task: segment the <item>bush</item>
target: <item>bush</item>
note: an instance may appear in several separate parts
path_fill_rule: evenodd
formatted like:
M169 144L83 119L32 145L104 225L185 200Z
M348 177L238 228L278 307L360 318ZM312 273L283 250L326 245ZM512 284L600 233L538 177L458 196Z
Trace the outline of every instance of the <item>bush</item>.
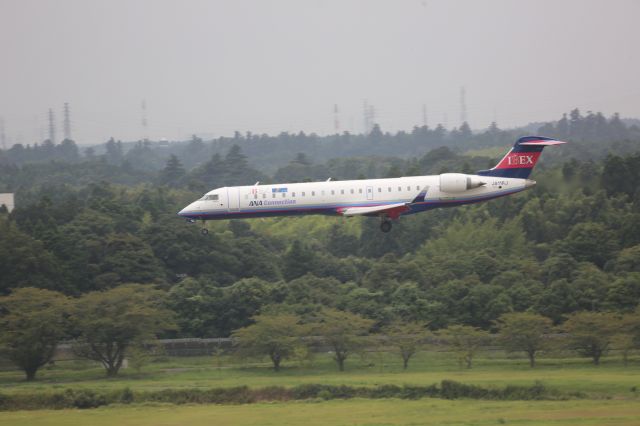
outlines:
M468 398L473 399L512 400L537 400L565 398L570 395L547 389L542 383L537 382L532 386L508 386L502 389L485 388L444 379L439 385L419 386L406 386L386 385L375 387L332 386L316 384L306 384L288 388L276 386L254 389L245 386L230 388L196 389L167 389L155 391L135 392L128 388L102 393L90 390L76 390L68 389L62 392L44 393L36 393L0 394L0 410L19 410L75 408L84 409L117 403L129 404L150 402L176 404L247 404L262 401L281 401L315 399L348 399L357 397L377 399L386 398L418 399L428 397L450 399ZM570 396L581 398L584 394L574 393Z
M91 390L80 390L78 391L68 390L69 395L72 400L73 407L81 409L96 408L100 406L108 404L107 398L103 395L98 394Z
M318 398L320 398L324 400L327 400L332 399L332 395L330 391L327 390L323 390L318 393Z
M133 402L134 400L134 395L132 391L127 387L121 391L119 398L119 401L124 404L128 404Z

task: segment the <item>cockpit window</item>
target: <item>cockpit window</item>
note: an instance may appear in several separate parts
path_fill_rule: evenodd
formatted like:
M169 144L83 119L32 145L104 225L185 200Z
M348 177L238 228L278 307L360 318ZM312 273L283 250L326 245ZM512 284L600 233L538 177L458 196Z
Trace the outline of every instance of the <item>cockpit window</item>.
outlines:
M207 194L209 195L205 195L201 200L210 201L218 201L219 199L219 195L217 194Z

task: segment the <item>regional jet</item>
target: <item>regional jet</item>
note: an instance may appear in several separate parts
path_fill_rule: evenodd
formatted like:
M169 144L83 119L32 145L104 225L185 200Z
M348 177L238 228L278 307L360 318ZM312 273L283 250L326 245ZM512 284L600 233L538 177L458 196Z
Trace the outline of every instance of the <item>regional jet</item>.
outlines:
M475 174L445 173L438 175L377 179L334 181L295 183L264 185L225 187L214 189L177 213L191 222L221 219L232 219L319 214L350 217L357 216L376 216L380 218L380 229L384 232L390 232L393 221L403 216L442 207L450 207L480 202L517 193L534 186L536 182L528 178L544 147L558 145L566 143L554 139L536 136L521 137L504 157L492 169L479 171ZM207 235L208 229L203 226L202 233Z

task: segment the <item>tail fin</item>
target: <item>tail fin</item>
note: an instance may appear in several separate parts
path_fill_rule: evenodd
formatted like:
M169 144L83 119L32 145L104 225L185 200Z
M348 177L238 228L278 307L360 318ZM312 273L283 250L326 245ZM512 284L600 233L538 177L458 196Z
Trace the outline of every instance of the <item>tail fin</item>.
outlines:
M564 144L564 142L549 138L536 136L527 136L519 139L514 146L499 162L496 166L488 170L484 170L477 172L478 175L499 177L518 178L524 179L528 178L532 170L536 164L541 153L545 146L551 146Z

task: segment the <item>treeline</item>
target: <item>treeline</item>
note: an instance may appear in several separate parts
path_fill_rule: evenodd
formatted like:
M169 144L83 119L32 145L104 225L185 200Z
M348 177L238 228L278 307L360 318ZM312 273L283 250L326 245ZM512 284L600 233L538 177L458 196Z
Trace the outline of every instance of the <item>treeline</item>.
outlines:
M17 144L5 151L0 150L0 165L21 165L54 161L77 162L90 162L101 161L108 164L145 172L155 172L161 169L173 154L187 170L200 166L217 154L219 158L237 145L243 150L251 167L272 176L277 169L286 166L293 158L293 154L302 152L317 163L323 163L335 158L350 157L390 157L410 158L421 156L424 152L443 146L455 151L510 146L518 136L531 133L557 137L563 140L581 143L582 150L565 151L581 160L592 158L601 158L610 146L603 146L603 141L614 142L616 151L622 153L634 152L635 148L629 142L640 139L640 129L636 124L626 125L617 113L608 118L601 113L588 112L584 116L577 108L555 122L543 123L537 128L528 127L519 129L502 130L494 123L484 131L472 132L468 124L464 123L458 128L446 129L440 125L434 128L426 126L416 126L409 132L401 131L394 133L384 132L377 124L369 134L351 134L347 132L322 137L302 132L295 134L283 132L276 136L237 133L232 137L223 137L206 141L194 135L189 141L171 143L143 141L125 143L111 139L103 145L84 149L82 155L73 141L66 140L57 146L47 139L40 144L27 145Z

